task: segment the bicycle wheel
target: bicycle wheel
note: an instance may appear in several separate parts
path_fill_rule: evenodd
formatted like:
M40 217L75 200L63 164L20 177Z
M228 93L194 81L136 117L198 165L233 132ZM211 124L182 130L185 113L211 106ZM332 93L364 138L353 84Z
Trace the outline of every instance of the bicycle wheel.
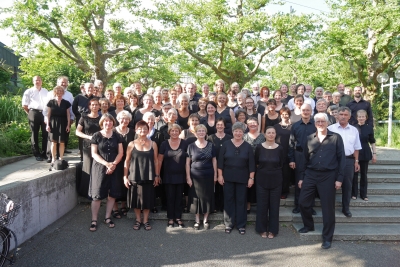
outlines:
M1 250L0 261L0 266L3 266L7 258L6 258L8 254L10 246L10 233L8 229L6 228L2 228L0 231L0 246Z

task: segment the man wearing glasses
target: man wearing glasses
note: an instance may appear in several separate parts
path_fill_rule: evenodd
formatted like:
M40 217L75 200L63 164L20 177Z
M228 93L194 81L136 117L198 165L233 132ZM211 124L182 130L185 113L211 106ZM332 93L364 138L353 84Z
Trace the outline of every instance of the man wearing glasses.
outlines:
M317 131L307 137L307 144L304 149L304 153L305 161L299 167L301 175L298 185L301 189L299 204L304 227L299 229L299 233L306 233L310 231L314 231L314 222L312 216L312 208L316 191L319 193L321 204L323 220L323 228L322 232L323 242L321 246L324 249L330 249L335 227L335 198L336 190L340 189L343 181L346 162L344 147L342 138L339 134L328 131L328 119L327 114L319 113L314 116L315 126Z

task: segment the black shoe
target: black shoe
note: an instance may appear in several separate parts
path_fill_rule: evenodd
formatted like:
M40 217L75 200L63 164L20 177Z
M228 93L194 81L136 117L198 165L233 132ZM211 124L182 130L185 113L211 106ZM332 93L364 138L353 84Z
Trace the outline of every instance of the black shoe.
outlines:
M343 213L347 218L351 218L352 217L352 213L349 211L345 212L347 211L343 211Z
M41 157L45 160L49 159L48 158L46 154L42 154Z
M326 249L332 248L331 247L331 242L327 241L324 241L321 246L321 248Z
M49 163L53 162L52 161L51 157L50 159L49 157L46 162Z
M312 211L312 215L317 215L317 213L313 208Z
M34 158L38 161L43 161L43 158L39 156Z
M316 229L312 228L310 229L306 227L304 227L298 230L299 233L308 233L309 231L313 231Z
M63 152L68 154L72 153L72 151L66 150Z
M296 213L294 214L300 213L300 208L299 207L295 207L292 211L292 213Z
M250 214L251 213L251 209L249 209L248 211L247 209L247 214Z

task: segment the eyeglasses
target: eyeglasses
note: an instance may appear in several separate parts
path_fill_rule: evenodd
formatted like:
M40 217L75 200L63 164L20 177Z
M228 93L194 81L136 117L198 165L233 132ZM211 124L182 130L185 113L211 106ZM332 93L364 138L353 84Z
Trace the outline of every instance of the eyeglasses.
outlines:
M253 104L253 102L246 102L245 104L247 105L248 104Z
M322 124L326 123L326 121L315 121L316 124Z

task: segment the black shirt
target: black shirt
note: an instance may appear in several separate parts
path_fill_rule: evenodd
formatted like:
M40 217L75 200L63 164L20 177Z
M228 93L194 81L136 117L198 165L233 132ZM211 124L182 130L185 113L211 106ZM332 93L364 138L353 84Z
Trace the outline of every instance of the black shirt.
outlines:
M357 118L357 111L361 110L365 110L367 113L368 118L367 119L365 123L372 126L373 124L373 116L370 102L366 101L365 100L361 98L362 99L358 102L353 99L353 100L347 103L347 107L349 107L352 112L351 117L349 121L350 124L354 126L355 125L358 123Z
M288 152L289 162L295 162L294 151L296 150L302 152L306 146L307 144L307 137L311 134L316 132L316 129L315 124L313 119L311 118L309 122L305 124L302 119L292 125L290 138L289 141L289 150Z
M359 152L359 158L357 158L361 161L368 161L372 159L372 153L369 144L373 144L376 142L374 136L374 132L373 128L369 125L366 124L362 125L358 124L354 126L358 129L360 136L360 140L362 148Z
M299 170L301 174L300 179L303 180L304 176L304 172L306 168L309 169L321 171L337 171L337 176L336 181L343 182L345 165L346 165L344 147L343 140L341 136L328 130L327 135L322 142L320 142L316 132L312 134L307 137L307 145L304 151L305 160Z

